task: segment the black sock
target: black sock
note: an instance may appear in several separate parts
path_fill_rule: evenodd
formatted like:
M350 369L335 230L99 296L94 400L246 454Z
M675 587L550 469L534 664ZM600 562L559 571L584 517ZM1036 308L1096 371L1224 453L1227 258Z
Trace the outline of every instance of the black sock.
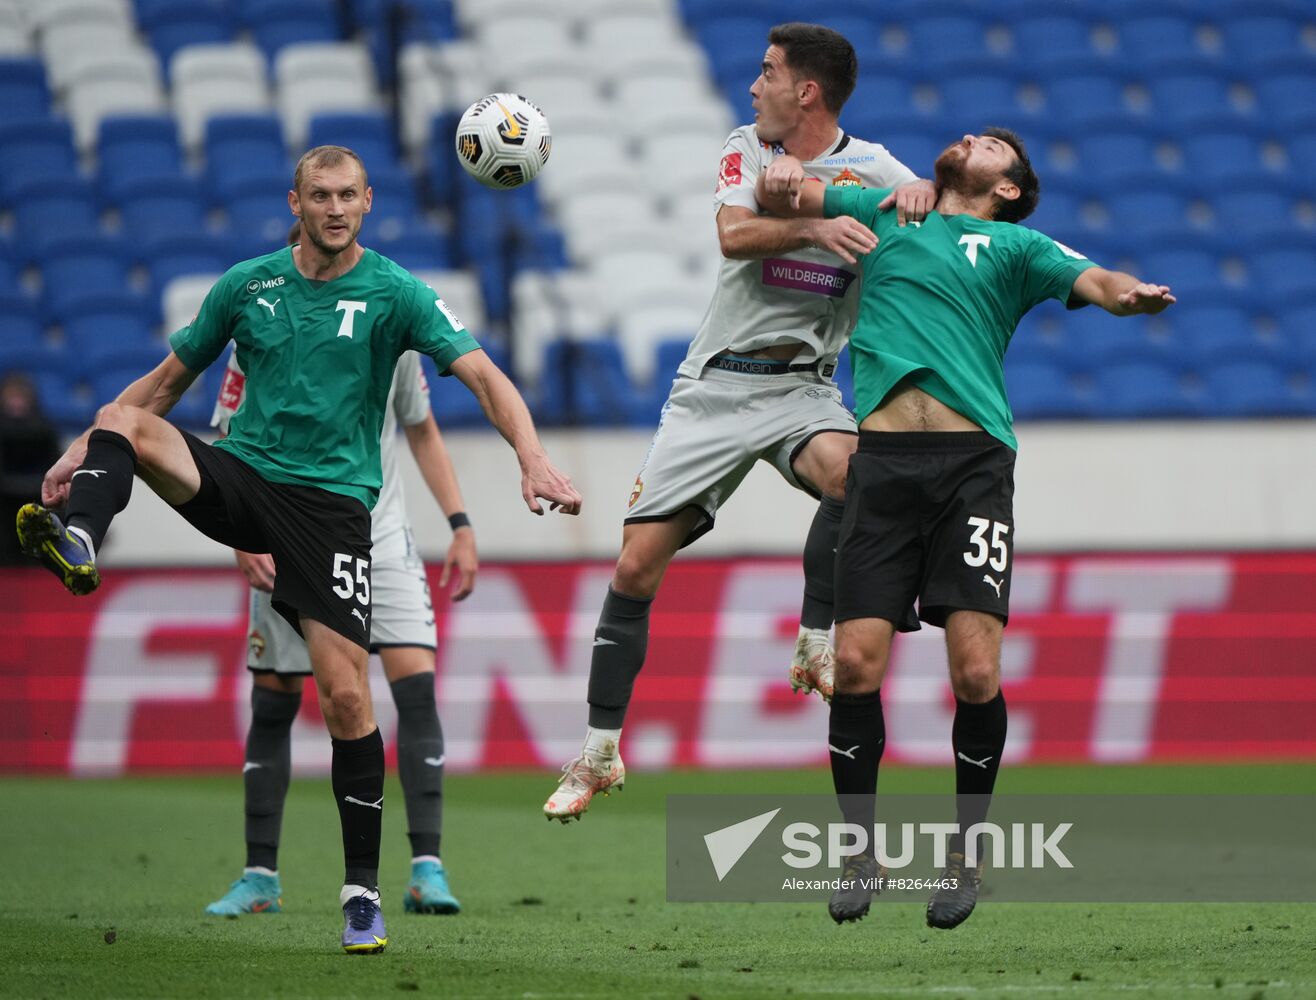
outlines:
M622 727L635 680L643 664L647 651L649 620L652 598L634 598L619 593L610 586L596 627L588 687L589 725L594 728L614 730Z
M344 850L345 884L360 885L372 890L377 889L381 831L385 756L381 734L377 728L368 735L354 740L332 739L333 752L331 770L332 787L340 815Z
M805 583L800 624L807 628L829 630L833 624L834 606L834 576L837 542L845 503L823 495L810 527L803 551L803 564Z
M875 799L879 766L885 744L885 726L881 696L880 690L861 694L836 691L831 701L828 736L833 783L845 822L864 827L871 842L875 818Z
M98 552L114 516L126 507L130 499L137 460L135 451L128 439L116 432L97 429L90 434L86 456L82 465L73 475L65 520L66 525L75 526L87 532Z
M247 852L246 866L276 869L283 809L290 781L290 730L301 704L301 695L254 686L251 693L252 717L246 743L244 773L245 833Z
M443 805L444 741L435 699L435 673L427 671L392 682L390 686L398 714L397 743L398 768L404 797L412 856L439 855Z
M952 744L955 754L958 835L951 838L950 852L964 853L964 834L970 826L985 821L1007 735L1007 711L1003 694L999 691L992 700L981 704L969 703L956 699L956 710L952 730ZM981 859L982 837L978 836L978 859Z

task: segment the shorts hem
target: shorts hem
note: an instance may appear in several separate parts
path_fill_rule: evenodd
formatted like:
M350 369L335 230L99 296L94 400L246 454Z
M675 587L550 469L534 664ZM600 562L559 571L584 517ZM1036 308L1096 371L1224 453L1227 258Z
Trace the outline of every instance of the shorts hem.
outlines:
M819 501L823 498L823 494L817 491L800 477L793 467L797 458L807 445L817 436L827 433L838 433L858 437L859 433L858 429L826 428L819 428L805 436L792 450L788 458L787 464L796 483L800 489Z
M838 611L834 612L834 622L838 624L842 622L867 619L880 619L890 622L897 632L911 632L920 631L922 627L921 620L911 617L906 613L899 615L893 615L876 611L861 610L857 611Z
M958 611L969 611L989 615L1000 620L1004 627L1008 622L1008 611L1002 612L996 608L990 608L965 604L929 604L920 608L920 617L934 626L944 628L946 620L951 613Z
M711 514L703 507L694 503L689 503L670 513L625 517L622 524L659 522L670 520L686 510L693 509L698 510L703 516L705 520L690 532L678 548L685 548L712 530L715 523L715 516Z
M279 676L313 677L313 671L285 670L280 670L268 667L260 666L254 666L248 663L246 668L250 673L255 674Z
M426 643L414 642L385 642L383 643L372 643L369 648L369 652L373 654L385 649L408 648L424 649L433 652L437 651L436 645Z

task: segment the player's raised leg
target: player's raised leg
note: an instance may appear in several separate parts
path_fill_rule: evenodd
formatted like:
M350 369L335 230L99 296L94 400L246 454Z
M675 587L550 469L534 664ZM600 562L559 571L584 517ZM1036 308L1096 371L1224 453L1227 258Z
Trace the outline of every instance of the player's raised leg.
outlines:
M69 592L79 595L89 593L100 584L95 559L113 518L128 505L135 473L170 504L182 503L196 495L201 476L181 434L165 420L139 407L110 402L99 411L94 428L73 443L47 475L42 490L42 504L27 504L18 512L16 528L22 550L56 574ZM156 372L168 368L185 389L192 375L172 356ZM49 509L67 501L65 522Z
M806 538L803 554L804 590L799 631L790 669L790 680L793 691L818 692L824 700L831 700L834 686L834 652L831 637L834 614L834 585L836 553L844 504L845 481L850 457L855 450L858 435L840 432L824 432L810 438L791 465L796 477L822 495Z
M563 778L544 806L545 816L566 822L585 813L594 794L624 787L625 769L619 750L622 727L637 676L647 655L650 607L669 562L704 518L699 508L686 508L667 519L629 523L624 526L622 548L594 635L588 692L589 724L581 754L563 766Z
M971 826L985 821L1007 735L1007 711L999 680L1003 624L997 616L974 611L953 611L946 620L946 635L951 683L957 701L952 731L952 746L955 758L958 835L950 840L947 866L942 876L943 887L936 891L929 902L926 915L929 926L946 929L958 926L974 911L981 881L981 836L974 845L974 863L969 865L964 834Z
M291 765L291 728L301 706L303 681L302 676L282 676L270 671L254 674L251 698L252 717L246 740L243 770L246 858L242 874L222 897L204 908L207 915L233 917L248 913L278 913L282 906L282 892L278 869L278 856L283 810L290 781Z
M871 839L874 828L878 771L885 744L885 728L880 688L888 662L894 630L893 623L876 617L842 621L837 624L837 660L836 689L830 705L828 741L833 784L844 821L862 829L868 839L867 849L846 861L842 875L849 887L836 890L829 903L829 913L837 923L861 919L869 911L879 864Z
M432 648L413 646L392 646L379 649L398 714L397 743L398 767L406 809L411 856L409 885L403 903L407 913L454 914L460 911L460 903L449 888L447 872L440 855L443 809L444 739L435 696L435 660Z
M320 707L332 739L331 781L342 827L345 873L340 898L346 920L342 940L343 949L354 954L381 951L387 945L378 887L378 874L383 802L384 746L374 718L367 677L368 654L364 648L324 624L302 616L301 622L316 680Z

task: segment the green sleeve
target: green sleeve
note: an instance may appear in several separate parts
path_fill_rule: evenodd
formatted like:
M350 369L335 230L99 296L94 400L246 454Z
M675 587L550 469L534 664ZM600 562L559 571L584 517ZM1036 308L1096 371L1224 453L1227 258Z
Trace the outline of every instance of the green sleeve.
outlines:
M1064 302L1068 300L1075 280L1084 271L1097 265L1077 252L1054 241L1040 232L1030 231L1023 288L1026 309L1048 299L1055 298Z
M892 188L866 188L854 186L844 186L840 187L828 186L824 194L823 218L832 218L849 216L871 227L878 213L877 207L890 192Z
M412 277L408 306L405 311L409 340L406 346L431 357L435 362L440 375L448 375L450 366L458 358L481 347L437 293L418 279Z
M231 271L220 278L208 293L192 323L169 335L170 348L188 369L195 372L202 372L219 357L231 338L233 314L231 289L233 284Z

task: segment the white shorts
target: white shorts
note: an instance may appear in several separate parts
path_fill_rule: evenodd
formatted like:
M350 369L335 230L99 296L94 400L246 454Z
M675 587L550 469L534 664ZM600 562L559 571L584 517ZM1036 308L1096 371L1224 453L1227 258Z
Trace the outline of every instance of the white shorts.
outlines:
M631 494L625 523L666 520L686 508L696 507L704 518L683 543L688 545L712 528L719 506L736 490L757 460L771 462L790 485L818 497L818 493L795 476L791 463L811 438L822 432L858 433L853 414L843 404L840 391L832 381L810 372L761 375L706 368L702 378L677 377L664 407L657 430Z
M374 653L384 648L406 646L436 649L435 620L430 593L423 563L407 531L406 550L372 558L371 575L372 605L370 651ZM272 609L270 594L252 588L249 598L248 650L247 663L249 670L289 675L310 675L312 671L305 642L284 618Z

